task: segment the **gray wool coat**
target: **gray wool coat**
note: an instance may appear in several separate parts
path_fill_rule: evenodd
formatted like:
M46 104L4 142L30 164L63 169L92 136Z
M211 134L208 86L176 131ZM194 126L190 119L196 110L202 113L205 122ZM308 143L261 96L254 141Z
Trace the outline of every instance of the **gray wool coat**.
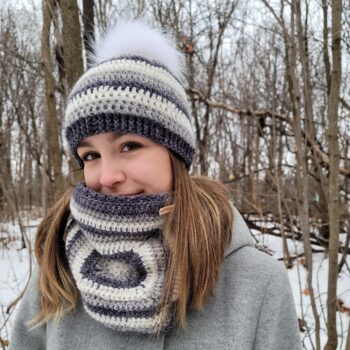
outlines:
M138 349L182 349L273 350L294 350L301 349L301 344L294 302L288 278L283 265L264 253L255 248L248 227L239 213L235 210L232 241L226 252L215 294L207 303L203 311L191 311L188 316L188 325L186 330L175 329L159 337L139 336L122 334L104 326L90 317L79 302L76 311L63 317L58 324L53 321L37 329L29 331L24 324L37 313L39 307L38 272L34 274L17 312L10 341L10 350L47 350Z

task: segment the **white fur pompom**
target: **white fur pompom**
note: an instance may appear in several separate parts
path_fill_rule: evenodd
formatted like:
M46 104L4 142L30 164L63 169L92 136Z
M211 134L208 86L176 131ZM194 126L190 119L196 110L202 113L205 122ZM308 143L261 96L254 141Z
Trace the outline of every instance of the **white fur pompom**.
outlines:
M176 77L181 81L184 81L185 62L184 55L177 50L175 44L169 36L151 27L142 19L133 19L135 20L122 21L115 27L110 28L100 42L94 44L95 48L93 57L93 61L96 65L104 61L122 56L128 56L132 55L141 56L151 60L155 60L163 65Z

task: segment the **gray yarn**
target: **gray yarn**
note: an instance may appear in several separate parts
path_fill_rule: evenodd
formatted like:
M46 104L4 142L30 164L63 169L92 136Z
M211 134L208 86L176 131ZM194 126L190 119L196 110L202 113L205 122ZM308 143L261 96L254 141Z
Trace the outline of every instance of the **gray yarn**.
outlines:
M72 274L82 298L85 309L93 318L107 326L122 332L131 332L145 334L154 334L160 331L165 331L170 324L170 307L161 308L160 302L162 298L166 268L166 252L162 240L162 218L159 214L159 210L170 202L172 197L171 193L164 193L149 195L127 196L110 196L95 192L82 183L77 185L72 196L70 206L73 219L68 226L66 236L66 253Z

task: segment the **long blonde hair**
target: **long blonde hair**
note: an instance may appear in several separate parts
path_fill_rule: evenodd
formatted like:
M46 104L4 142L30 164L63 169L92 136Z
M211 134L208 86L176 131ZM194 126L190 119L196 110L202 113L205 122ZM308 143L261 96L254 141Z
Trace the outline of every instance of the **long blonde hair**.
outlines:
M209 296L213 294L219 275L220 268L224 258L224 251L231 239L231 231L233 216L228 190L221 184L206 177L189 176L185 164L170 152L173 169L175 194L173 211L166 214L163 227L164 241L169 250L169 258L162 305L171 305L174 298L174 291L176 287L176 299L174 303L174 312L179 325L185 329L187 311L191 308L198 310L202 308ZM78 293L72 277L69 270L64 247L64 233L69 213L69 205L71 190L68 190L50 211L39 226L35 244L35 253L40 269L40 281L39 286L41 297L41 309L31 323L35 327L47 322L52 319L58 319L76 307Z

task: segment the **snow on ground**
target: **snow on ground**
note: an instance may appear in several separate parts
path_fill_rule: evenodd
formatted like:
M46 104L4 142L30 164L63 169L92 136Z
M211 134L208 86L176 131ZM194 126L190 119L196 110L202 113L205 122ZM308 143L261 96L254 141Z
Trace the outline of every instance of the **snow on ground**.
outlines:
M21 237L19 227L11 223L0 223L0 337L8 340L15 312L15 309L7 313L7 309L8 307L24 289L29 279L30 261L29 249L20 249L21 245L20 238ZM32 220L26 223L26 231L29 239L33 243L38 220ZM6 239L11 236L10 240Z
M2 339L9 339L10 333L15 311L7 315L6 310L8 306L20 293L27 283L29 275L29 258L28 249L20 249L20 232L18 226L10 223L0 224L0 335ZM301 333L305 349L313 349L315 323L313 318L310 300L306 284L307 272L302 263L302 259L298 259L292 268L287 270L292 288L298 316L300 319L304 318L310 330L310 336L307 332ZM323 253L313 253L313 283L317 301L317 307L320 315L321 329L321 347L323 348L327 340L326 317L328 266L327 256ZM283 259L282 238L261 233L253 229L253 236L259 241L258 245L266 248L273 257L279 260ZM350 309L350 270L345 265L338 279L338 298L344 302L344 306ZM338 344L338 350L345 349L346 338L350 314L337 312L337 327L339 335ZM303 244L297 241L288 240L288 246L291 255L303 253ZM33 244L36 227L39 221L29 220L26 225L28 237ZM4 248L2 239L9 236L18 238L7 243ZM348 255L347 263L350 268L350 259ZM346 241L344 236L340 241Z
M313 253L313 283L315 296L317 300L317 308L320 315L321 331L320 335L321 341L321 348L323 348L327 341L327 330L326 326L327 314L326 314L328 279L328 256L323 252L318 253ZM307 287L307 272L302 263L302 259L298 259L293 267L287 270L293 293L297 311L298 318L302 319L302 314L308 326L312 329L311 334L311 338L314 333L315 323L312 311L310 298ZM347 259L348 269L345 264L338 278L337 292L338 298L344 302L343 306L350 310L350 255ZM255 238L260 242L257 245L267 247L274 258L282 260L283 258L282 238L266 234L262 234L254 229L253 233ZM346 338L348 327L350 320L350 313L342 312L337 312L337 329L339 334L338 343L338 349L345 349ZM294 256L303 252L303 243L289 239L287 241L290 254ZM305 349L313 349L309 335L305 332L301 334ZM341 237L341 241L345 242L345 237ZM342 256L339 253L339 262ZM314 346L316 340L312 339Z

